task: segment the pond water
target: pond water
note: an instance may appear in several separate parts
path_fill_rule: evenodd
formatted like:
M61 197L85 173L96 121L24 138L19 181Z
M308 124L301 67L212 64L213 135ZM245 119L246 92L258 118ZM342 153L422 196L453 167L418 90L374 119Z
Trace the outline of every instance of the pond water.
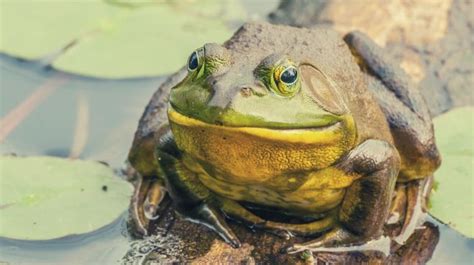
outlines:
M85 159L104 161L114 168L119 169L123 166L139 118L151 95L166 77L143 78L116 80L98 79L62 73L46 67L40 62L27 62L0 54L0 118L12 114L19 123L13 124L8 133L0 136L5 139L0 145L0 154L13 153L24 155L47 155L65 157L77 157ZM121 217L111 224L92 233L47 241L22 241L0 238L0 264L70 264L72 260L74 264L113 264L126 262L137 265L143 260L147 252L157 247L153 240L143 241L142 244L133 241L127 233L126 224L127 216L125 212ZM441 233L439 242L431 260L430 264L473 264L474 242L435 220L431 220L438 225ZM257 3L245 0L247 9L258 17L273 9L278 1L265 1ZM451 255L455 249L456 256Z

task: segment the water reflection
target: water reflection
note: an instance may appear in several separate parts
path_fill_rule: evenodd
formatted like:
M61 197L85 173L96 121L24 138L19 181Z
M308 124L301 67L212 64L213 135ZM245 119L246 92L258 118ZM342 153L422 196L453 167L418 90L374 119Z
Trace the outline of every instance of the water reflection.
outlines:
M130 241L126 233L126 216L125 214L112 223L94 232L82 235L73 235L59 239L43 241L25 241L0 238L0 262L6 262L12 264L48 264L52 265L61 264L110 264L119 263L124 255L130 247Z
M73 148L81 99L86 102L88 108L86 140L84 147L81 151L81 158L106 161L113 167L120 167L125 159L140 116L150 97L164 78L160 77L117 80L98 79L66 74L44 68L39 62L35 63L21 61L5 55L0 55L0 84L1 89L0 117L3 117L51 79L63 74L67 79L62 83L31 111L26 117L8 136L0 146L0 153L17 153L23 155L46 155L69 156Z

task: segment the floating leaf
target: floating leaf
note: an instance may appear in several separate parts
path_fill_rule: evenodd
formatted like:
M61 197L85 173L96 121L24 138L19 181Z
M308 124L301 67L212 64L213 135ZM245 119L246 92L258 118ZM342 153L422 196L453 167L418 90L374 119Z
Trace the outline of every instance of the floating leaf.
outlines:
M1 185L0 202L0 236L10 238L26 240L44 240L62 237L67 235L91 232L110 223L115 220L127 209L132 191L131 184L115 176L111 168L97 162L65 159L50 157L24 157L2 156L0 160L0 181Z
M53 63L53 67L66 71L87 75L112 78L160 75L176 71L186 63L186 59L192 51L207 42L221 42L230 37L231 32L221 21L200 17L193 16L173 9L167 5L161 6L151 6L135 10L121 21L117 21L111 29L84 39L77 45L68 50Z
M242 22L246 12L237 0L220 1L216 0L192 1L151 1L147 2L119 0L96 1L19 1L7 0L1 3L2 11L2 33L0 37L0 51L26 59L37 59L67 47L52 63L53 67L69 72L107 78L121 78L160 75L174 72L184 64L187 56L195 49L207 42L222 42L231 36L233 29L228 26L237 20Z
M429 212L465 235L473 238L474 236L474 199L473 195L474 187L474 177L473 173L474 167L474 107L465 107L453 110L434 119L435 130L437 143L443 159L441 167L435 172L435 178L438 183L436 190L432 194L430 200L432 207Z
M2 31L0 35L0 51L4 52L8 54L26 59L38 59L50 53L58 51L77 39L85 35L90 34L111 23L111 20L117 15L120 9L112 5L108 5L102 1L98 0L82 1L46 1L2 0L0 4L1 12L2 17L0 21Z

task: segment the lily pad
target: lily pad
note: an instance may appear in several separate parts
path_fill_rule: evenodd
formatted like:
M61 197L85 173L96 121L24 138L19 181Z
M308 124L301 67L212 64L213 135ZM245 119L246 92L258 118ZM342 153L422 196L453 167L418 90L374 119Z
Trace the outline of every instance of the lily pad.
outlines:
M430 199L431 208L430 213L460 232L469 237L474 238L474 228L473 224L474 218L474 155L474 107L465 107L453 110L434 119L434 123L437 143L443 159L441 167L435 173L435 179L438 184Z
M2 31L0 42L0 51L26 59L38 59L67 47L52 61L52 66L59 70L98 77L113 78L123 78L162 75L173 72L185 64L187 56L195 49L207 42L221 42L230 37L238 21L243 22L245 12L242 5L236 0L217 1L219 0L155 1L144 2L140 1L113 0L103 1L69 1L57 2L24 0L20 1L7 0L1 3L2 11Z
M231 33L230 29L226 27L222 21L201 17L192 16L184 12L177 11L168 6L151 6L132 11L121 21L117 21L110 29L83 39L78 44L68 50L53 62L53 67L66 71L86 75L112 78L160 75L176 71L186 63L186 59L192 51L207 42L221 42L230 37Z
M60 50L76 40L88 34L96 33L103 27L107 27L118 13L121 9L107 4L101 0L79 1L48 1L16 0L4 0L0 2L1 16L0 22L2 31L0 35L0 51L15 56L26 59L38 59L49 54Z
M128 207L133 188L129 183L115 176L112 169L98 162L64 159L52 157L24 157L0 156L0 181L1 185L0 202L0 236L10 238L24 240L45 240L58 238L73 234L80 234L90 232L102 227L117 219Z

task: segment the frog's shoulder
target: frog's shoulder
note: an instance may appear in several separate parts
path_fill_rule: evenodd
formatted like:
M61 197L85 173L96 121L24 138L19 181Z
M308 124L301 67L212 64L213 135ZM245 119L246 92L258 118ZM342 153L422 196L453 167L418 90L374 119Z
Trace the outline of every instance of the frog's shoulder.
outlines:
M166 133L168 125L167 112L168 97L171 89L184 79L187 73L186 67L172 75L159 86L148 103L139 121L138 127L135 133L133 143L128 155L128 159L135 169L139 171L143 175L148 175L153 174L155 162L153 153L155 148L157 138L162 134Z
M165 123L167 123L167 118L166 113L169 94L171 88L175 86L184 79L187 73L187 69L183 68L177 72L168 77L158 88L154 93L151 98L146 107L139 121L138 127L136 131L134 141L139 140L155 132Z

